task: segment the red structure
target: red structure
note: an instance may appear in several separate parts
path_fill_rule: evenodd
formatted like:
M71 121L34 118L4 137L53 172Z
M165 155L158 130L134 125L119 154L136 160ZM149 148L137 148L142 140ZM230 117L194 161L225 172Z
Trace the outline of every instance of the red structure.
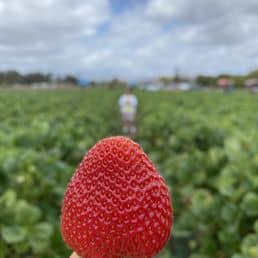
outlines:
M217 80L217 84L219 88L224 90L228 88L233 85L233 83L231 79L223 78L221 78Z

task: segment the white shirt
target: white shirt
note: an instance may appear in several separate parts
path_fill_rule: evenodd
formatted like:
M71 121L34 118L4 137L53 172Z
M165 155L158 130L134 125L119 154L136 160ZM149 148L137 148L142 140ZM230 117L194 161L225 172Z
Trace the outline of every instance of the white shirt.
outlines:
M119 98L119 102L120 110L122 113L135 113L137 108L138 102L137 97L131 94L124 94Z

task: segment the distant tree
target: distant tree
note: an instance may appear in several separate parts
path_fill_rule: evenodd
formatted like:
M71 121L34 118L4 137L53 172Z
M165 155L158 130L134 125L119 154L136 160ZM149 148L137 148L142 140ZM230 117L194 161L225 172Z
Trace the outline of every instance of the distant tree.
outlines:
M219 74L221 75L217 76L217 79L223 78L227 79L231 79L233 76L229 74Z
M200 75L196 77L196 80L195 80L198 85L203 86L214 86L216 84L216 80L217 80L215 77L209 76Z
M176 73L175 77L166 77L164 76L159 78L159 80L162 84L166 86L170 84L175 83L188 82L189 80L188 78L180 76L177 74Z
M12 71L2 72L0 74L0 82L4 84L11 85L17 83L23 83L24 81L24 80L23 76L18 73L18 72L11 70Z
M180 77L178 73L176 73L174 79L172 80L176 83L178 83L182 82L182 78Z
M67 75L63 80L64 84L65 83L77 85L79 84L79 81L76 77L71 75Z
M120 80L115 78L116 79L110 80L112 81L108 81L105 83L103 84L106 85L110 88L116 88L123 87L121 88L127 87L128 87L128 86L127 82L123 81Z
M24 75L24 82L27 84L37 83L44 82L50 82L51 80L51 75L49 74L45 75L40 73L29 73L31 74Z
M245 82L247 79L247 77L245 76L233 76L232 79L234 83L234 86L238 88L241 88L245 86Z
M90 81L88 85L88 86L93 87L97 86L98 84L94 81Z
M220 78L228 79L232 80L233 86L238 87L236 88L240 88L244 87L246 79L247 79L247 76L233 75L226 74L222 74L217 77L217 79L222 79Z
M247 76L247 77L252 78L258 78L258 68L257 70L251 71Z
M162 84L164 85L168 85L174 82L174 78L172 77L162 77L159 79Z

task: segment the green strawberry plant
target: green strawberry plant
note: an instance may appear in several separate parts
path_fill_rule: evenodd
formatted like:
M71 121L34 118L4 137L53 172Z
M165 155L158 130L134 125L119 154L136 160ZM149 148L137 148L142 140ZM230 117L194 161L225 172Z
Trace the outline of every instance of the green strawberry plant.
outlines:
M139 102L139 108L137 116L138 131L135 140L139 142L169 183L175 213L173 235L160 257L195 258L258 258L258 118L256 110L258 109L258 97L244 92L237 92L226 95L217 92L156 92L136 91ZM1 90L0 95L0 252L0 258L27 258L51 257L56 258L69 257L71 251L66 248L60 235L59 219L61 203L66 185L76 166L90 147L103 137L121 134L121 124L117 102L121 91L101 88L91 89L69 89L45 91L29 90Z

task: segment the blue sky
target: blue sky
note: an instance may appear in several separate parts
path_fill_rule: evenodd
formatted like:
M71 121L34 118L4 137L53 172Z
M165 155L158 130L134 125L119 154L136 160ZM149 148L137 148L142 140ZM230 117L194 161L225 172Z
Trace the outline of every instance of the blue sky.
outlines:
M139 0L128 0L124 1L118 0L110 0L110 5L113 15L118 15L128 10L133 8L134 6L139 4ZM147 2L144 0L142 0L142 2Z
M16 69L24 73L37 71L48 72L58 75L72 74L87 80L106 80L114 78L118 78L132 81L173 75L176 67L182 75L194 76L198 74L245 73L258 67L258 0L217 0L115 0L48 0L42 1L28 0L24 1L16 0L0 0L0 14L1 18L0 29L0 70Z

